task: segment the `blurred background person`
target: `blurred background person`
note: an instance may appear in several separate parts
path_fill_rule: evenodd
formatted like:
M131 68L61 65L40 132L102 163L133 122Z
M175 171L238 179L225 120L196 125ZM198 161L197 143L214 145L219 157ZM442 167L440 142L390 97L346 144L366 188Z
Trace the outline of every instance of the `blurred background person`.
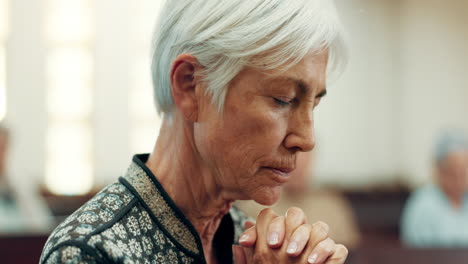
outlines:
M8 148L8 138L9 136L8 131L5 126L0 124L0 233L5 233L18 232L22 230L24 226L23 219L21 215L20 211L15 198L15 194L7 178L6 171L6 163Z
M429 184L415 191L409 199L405 207L402 217L402 239L405 244L409 246L420 247L468 247L468 197L467 193L468 181L468 142L465 135L458 131L443 133L436 145L435 158L435 184Z
M297 156L296 168L291 174L291 180L284 185L283 191L280 199L274 206L263 206L253 201L240 201L236 202L236 206L242 210L249 216L255 219L259 212L266 207L271 207L276 213L285 214L288 208L294 206L303 209L306 214L308 219L312 222L321 221L326 222L330 227L330 234L336 242L346 245L350 249L357 248L360 238L358 227L353 212L349 203L338 191L330 190L320 190L312 188L310 181L312 177L314 169L314 151L311 152L301 153Z
M53 219L47 206L37 192L22 188L18 188L9 181L9 177L7 171L9 143L9 130L4 124L0 124L0 233L47 233L52 227Z

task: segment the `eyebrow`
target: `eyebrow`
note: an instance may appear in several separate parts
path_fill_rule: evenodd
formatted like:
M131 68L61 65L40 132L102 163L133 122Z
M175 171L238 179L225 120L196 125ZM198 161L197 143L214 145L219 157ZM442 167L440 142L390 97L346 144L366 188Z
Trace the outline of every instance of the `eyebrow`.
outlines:
M303 80L290 77L289 76L286 80L294 82L297 86L300 89L301 93L305 94L312 89L303 81ZM316 98L322 98L327 95L327 90L326 88L316 95Z

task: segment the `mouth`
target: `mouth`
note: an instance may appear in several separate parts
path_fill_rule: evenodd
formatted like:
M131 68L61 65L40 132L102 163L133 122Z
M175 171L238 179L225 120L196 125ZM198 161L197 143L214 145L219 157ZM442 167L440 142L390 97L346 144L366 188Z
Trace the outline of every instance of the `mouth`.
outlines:
M275 179L277 181L281 183L285 183L288 181L290 174L294 169L295 168L285 167L262 167L262 168L271 172L276 176Z

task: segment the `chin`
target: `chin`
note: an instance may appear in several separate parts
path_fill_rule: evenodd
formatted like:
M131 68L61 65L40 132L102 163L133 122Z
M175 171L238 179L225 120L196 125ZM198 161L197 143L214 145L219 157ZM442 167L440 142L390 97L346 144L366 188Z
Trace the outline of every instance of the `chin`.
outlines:
M251 196L251 199L260 204L266 206L270 206L276 203L279 199L281 195L282 187L280 186L275 186L277 187L273 187L261 188L263 189L257 191L256 193Z

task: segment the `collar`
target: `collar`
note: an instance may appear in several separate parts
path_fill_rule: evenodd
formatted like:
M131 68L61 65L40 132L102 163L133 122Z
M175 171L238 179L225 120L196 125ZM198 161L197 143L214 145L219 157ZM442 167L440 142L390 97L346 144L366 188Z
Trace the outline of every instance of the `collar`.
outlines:
M125 185L139 198L143 205L149 212L154 221L158 224L162 231L170 238L173 243L186 253L205 262L201 241L197 232L193 226L179 208L178 208L148 167L145 164L150 154L140 154L134 156L132 162L127 171L124 177L121 178L121 182Z

